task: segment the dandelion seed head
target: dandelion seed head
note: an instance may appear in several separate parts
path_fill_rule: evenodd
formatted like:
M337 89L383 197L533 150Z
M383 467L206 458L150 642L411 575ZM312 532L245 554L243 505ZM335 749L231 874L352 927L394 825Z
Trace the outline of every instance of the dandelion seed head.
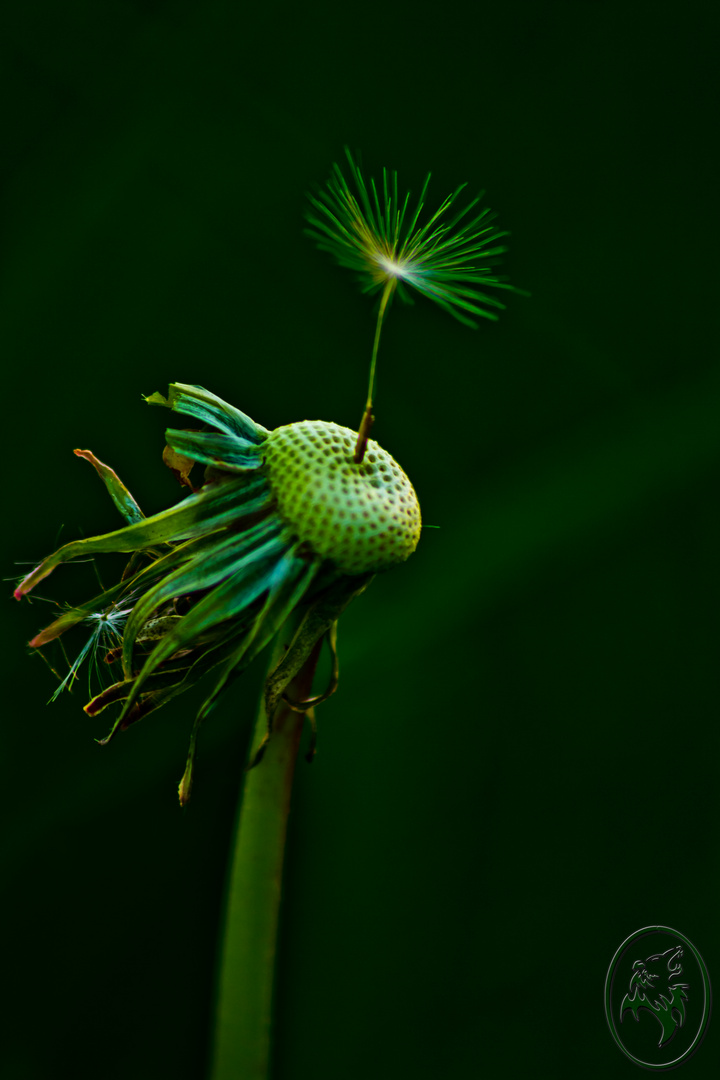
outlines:
M206 429L170 427L166 432L167 447L205 469L204 481L179 503L148 518L143 515L115 472L87 452L83 454L95 467L128 524L111 533L69 542L46 558L19 583L14 595L24 597L60 565L111 552L132 553L121 579L84 604L68 607L29 643L39 649L70 631L84 630L87 638L54 696L73 686L82 664L102 684L109 672L114 680L83 706L92 718L111 705L121 707L103 744L213 672L213 685L196 718L194 732L232 680L257 656L300 603L327 605L338 615L374 574L404 561L417 546L421 530L420 511L412 485L398 464L374 442L368 442L365 460L355 461L355 433L332 422L304 421L270 431L202 387L171 383L168 399L157 393L146 399L202 422ZM187 767L192 771L195 737L193 733Z
M354 575L385 570L407 559L417 546L421 529L421 517L418 501L409 479L394 459L375 442L370 440L362 465L352 461L357 433L333 423L320 421L303 421L278 428L269 435L264 448L268 479L277 500L279 514L297 536L310 546L317 555L330 560L344 573Z

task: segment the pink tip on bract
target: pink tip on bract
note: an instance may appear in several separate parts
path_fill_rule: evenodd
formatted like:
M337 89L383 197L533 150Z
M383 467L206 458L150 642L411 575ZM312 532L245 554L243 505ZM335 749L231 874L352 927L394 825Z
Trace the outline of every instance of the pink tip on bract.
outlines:
M26 575L14 590L13 595L16 600L20 601L26 594L30 592L33 586L34 582L28 583L35 573L35 569L30 574Z

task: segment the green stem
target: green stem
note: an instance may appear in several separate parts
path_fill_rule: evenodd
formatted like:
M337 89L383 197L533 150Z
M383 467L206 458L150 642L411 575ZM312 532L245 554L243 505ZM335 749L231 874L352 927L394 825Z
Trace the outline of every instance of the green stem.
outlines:
M266 1080L269 1075L273 986L284 851L294 770L305 717L281 703L275 714L272 735L260 764L245 773L244 788L236 831L227 899L217 996L215 1040L211 1080ZM309 697L320 646L320 642L287 690L291 701ZM288 620L275 646L270 671L278 665L297 629L300 618L296 615ZM269 726L262 697L250 750L251 762Z
M370 368L368 390L368 394L366 408L370 408L373 403L375 378L377 358L382 325L386 309L391 296L396 286L396 279L393 277L389 277L384 288L379 309Z
M396 286L396 281L395 277L389 277L384 288L380 304L376 326L370 368L367 401L359 430L353 459L356 464L360 464L363 460L371 428L374 421L373 408L374 389L377 357L382 326L385 313L391 296Z

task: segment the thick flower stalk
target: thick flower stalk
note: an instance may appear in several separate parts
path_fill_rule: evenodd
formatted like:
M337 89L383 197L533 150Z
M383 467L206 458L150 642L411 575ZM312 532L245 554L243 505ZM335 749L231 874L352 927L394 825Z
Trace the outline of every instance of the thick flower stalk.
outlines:
M421 525L419 505L411 484L394 459L373 442L360 466L351 461L356 434L331 422L303 421L269 431L203 388L172 383L167 400L157 393L145 400L199 420L204 430L168 429L165 460L187 486L195 463L206 466L201 485L174 507L146 519L116 474L87 451L75 451L94 465L128 524L115 532L69 543L48 557L19 584L14 595L19 600L61 564L114 551L132 554L122 580L85 604L69 609L31 640L31 647L42 647L75 625L103 620L116 625L122 612L122 638L105 656L121 666L121 676L84 706L91 717L114 704L121 708L103 743L195 684L204 674L214 671L214 684L198 712L179 798L189 797L197 729L225 689L267 644L294 610L301 608L304 616L281 667L268 681L266 695L269 723L280 698L319 640L327 636L333 646L335 621L344 607L377 573L405 560L417 546Z

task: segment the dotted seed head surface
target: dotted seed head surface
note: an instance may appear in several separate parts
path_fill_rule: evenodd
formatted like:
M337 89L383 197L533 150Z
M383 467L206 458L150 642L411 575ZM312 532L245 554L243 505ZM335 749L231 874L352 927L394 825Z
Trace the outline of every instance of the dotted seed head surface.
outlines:
M420 508L413 487L402 469L375 441L369 440L362 464L353 463L357 434L330 421L301 421L272 430L263 446L267 475L277 500L279 513L293 528L300 539L306 541L316 553L333 561L342 572L350 575L381 571L405 560L417 546L421 528Z

